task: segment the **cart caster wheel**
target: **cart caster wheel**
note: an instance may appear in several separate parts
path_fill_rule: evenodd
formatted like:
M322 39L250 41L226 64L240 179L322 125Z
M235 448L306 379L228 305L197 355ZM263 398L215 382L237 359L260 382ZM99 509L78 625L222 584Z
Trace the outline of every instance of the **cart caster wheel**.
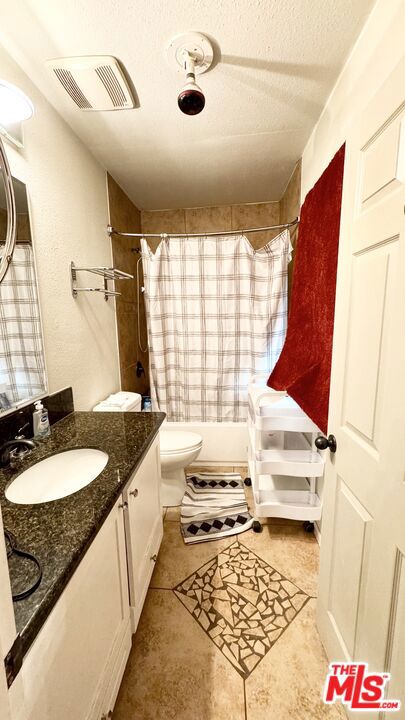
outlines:
M255 520L252 525L252 528L255 533L261 533L262 531L262 526L260 522L256 520Z
M314 523L313 523L309 521L305 521L303 524L303 526L304 530L308 533L313 533L314 531Z
M246 486L250 487L252 484L251 478L250 477L246 477L244 480L244 482L245 486Z

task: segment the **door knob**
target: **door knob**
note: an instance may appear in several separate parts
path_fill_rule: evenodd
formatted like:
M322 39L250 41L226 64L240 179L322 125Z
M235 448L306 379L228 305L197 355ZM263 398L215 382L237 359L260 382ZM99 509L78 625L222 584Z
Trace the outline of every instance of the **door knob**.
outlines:
M136 498L137 497L139 493L138 489L135 489L131 491L130 490L129 495L130 495Z
M337 444L336 439L334 435L330 434L327 438L324 436L319 436L315 441L315 445L318 449L323 450L329 449L331 453L335 453L337 449Z

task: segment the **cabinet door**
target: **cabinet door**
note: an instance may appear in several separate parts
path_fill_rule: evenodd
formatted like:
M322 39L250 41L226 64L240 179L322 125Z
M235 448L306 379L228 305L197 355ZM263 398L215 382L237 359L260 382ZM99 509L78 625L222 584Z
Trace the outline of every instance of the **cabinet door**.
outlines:
M121 498L114 507L46 621L24 660L21 672L27 720L84 720L101 717L103 703L112 668L116 665L116 651L121 645L126 633L130 634L129 609L122 502ZM13 690L13 684L10 689L10 696Z
M128 504L128 510L126 514L126 521L130 591L130 602L133 609L133 631L135 631L147 590L157 554L163 534L162 513L160 503L160 461L159 442L157 437L134 475L124 495Z

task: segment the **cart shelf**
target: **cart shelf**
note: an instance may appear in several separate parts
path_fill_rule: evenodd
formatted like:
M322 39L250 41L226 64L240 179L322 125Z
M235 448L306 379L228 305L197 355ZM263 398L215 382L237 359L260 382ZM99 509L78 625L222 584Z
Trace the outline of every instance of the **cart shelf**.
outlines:
M253 380L249 385L249 412L248 417L249 451L249 470L253 492L254 510L257 517L279 517L304 521L308 526L321 518L322 504L317 493L317 478L323 477L324 467L323 455L316 449L314 442L319 432L318 428L286 392L276 392Z
M269 474L305 477L319 477L323 476L324 464L323 460L317 451L307 450L284 450L276 448L277 449L257 450L256 453L255 472L259 474Z

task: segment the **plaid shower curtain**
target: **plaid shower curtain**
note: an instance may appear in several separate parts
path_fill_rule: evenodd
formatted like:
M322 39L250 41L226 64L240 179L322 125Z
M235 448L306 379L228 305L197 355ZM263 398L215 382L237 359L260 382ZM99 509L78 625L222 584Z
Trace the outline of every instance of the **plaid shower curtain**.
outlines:
M46 388L44 357L33 252L30 244L16 244L11 263L6 275L0 285L0 384L11 404L43 394ZM0 254L4 246L0 245Z
M153 408L163 410L171 421L245 421L247 416L247 383L252 374L270 372L278 359L285 337L287 321L287 269L291 251L289 231L285 230L260 250L255 250L244 235L208 237L163 239L154 255L143 238L142 251L145 286L145 299L149 340L151 389Z

